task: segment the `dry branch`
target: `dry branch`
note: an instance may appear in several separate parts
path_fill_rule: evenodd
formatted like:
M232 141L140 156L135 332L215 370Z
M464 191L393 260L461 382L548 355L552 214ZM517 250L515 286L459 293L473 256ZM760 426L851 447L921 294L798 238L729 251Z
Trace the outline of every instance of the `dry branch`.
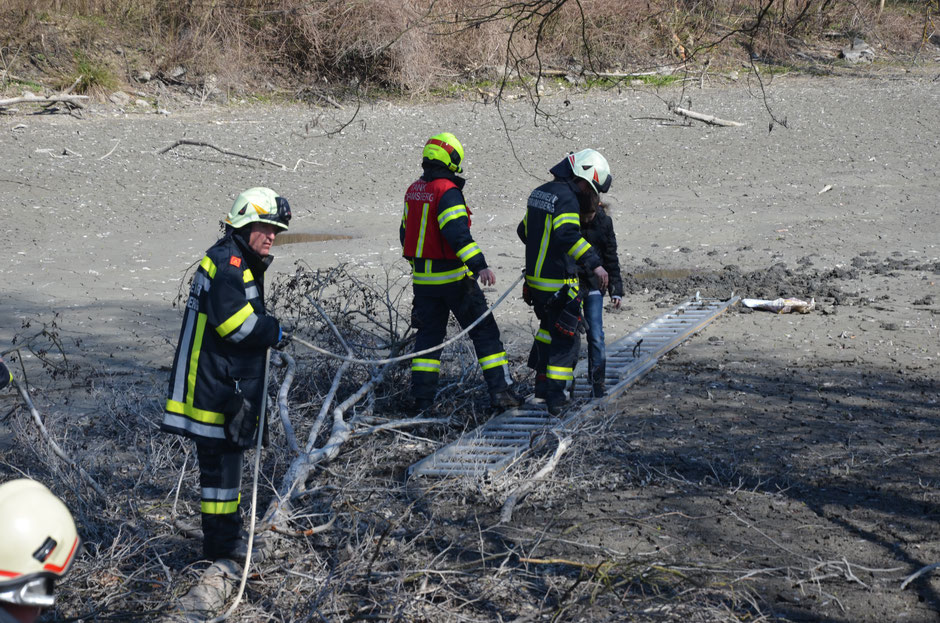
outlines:
M940 561L923 567L916 572L908 576L902 583L900 587L902 591L913 581L925 574L935 569L940 568Z
M42 436L49 445L55 454L58 456L70 466L78 471L81 476L94 490L101 498L106 500L109 497L95 480L85 470L66 454L62 448L58 445L48 432L38 411L35 407L24 386L14 377L13 382L29 409L36 424L40 431Z
M572 442L572 438L569 436L559 440L558 445L551 459L530 479L524 482L515 490L507 498L503 505L500 516L501 523L508 523L512 518L512 514L517 503L530 492L538 483L549 475L555 468L563 455Z
M299 455L300 451L289 415L289 409L287 403L288 393L294 377L295 363L293 358L285 354L279 354L282 361L286 363L286 368L285 375L280 388L277 401L278 411L287 439L289 447L293 455Z
M0 108L6 107L22 103L27 103L50 104L60 102L72 104L78 106L82 105L82 100L88 99L89 96L81 95L56 95L46 97L31 95L5 99L0 99Z
M743 126L744 124L739 122L726 120L710 115L695 112L679 107L673 107L672 112L678 115L697 120L713 125L730 127L737 126Z
M290 509L291 494L305 482L310 472L317 464L329 462L337 456L342 446L351 437L356 417L348 423L343 418L346 411L356 404L377 385L382 382L385 374L390 368L390 364L384 367L374 376L344 401L333 409L333 425L331 434L322 447L313 449L300 455L293 460L278 490L278 494L269 507L262 522L265 528L280 524L285 518ZM337 385L342 375L339 371L333 385ZM286 390L282 389L281 393L286 396ZM314 438L317 433L311 432Z
M246 159L276 166L282 169L287 170L286 166L280 163L270 160L227 150L220 148L210 143L186 139L179 139L173 144L158 151L157 155L163 154L179 146L184 145L207 147L215 150L223 154Z

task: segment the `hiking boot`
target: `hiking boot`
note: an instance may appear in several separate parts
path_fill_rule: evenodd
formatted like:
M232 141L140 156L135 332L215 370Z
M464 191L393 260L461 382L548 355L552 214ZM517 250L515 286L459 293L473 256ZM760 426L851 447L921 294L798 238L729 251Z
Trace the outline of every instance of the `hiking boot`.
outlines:
M512 389L508 388L507 389L499 391L491 395L491 406L495 409L505 410L520 406L523 401Z
M434 405L433 399L429 398L415 398L411 406L408 410L409 414L414 417L430 417L433 415Z
M248 552L248 540L247 533L243 533L232 547L226 551L206 552L206 558L213 561L222 559L231 560L244 565ZM266 556L266 542L256 534L252 545L251 556L252 562L263 562Z
M568 404L568 401L560 401L556 402L552 401L553 402L546 402L546 406L549 414L556 416L560 415Z
M605 397L607 394L606 386L605 383L594 383L592 390L592 397L597 398Z

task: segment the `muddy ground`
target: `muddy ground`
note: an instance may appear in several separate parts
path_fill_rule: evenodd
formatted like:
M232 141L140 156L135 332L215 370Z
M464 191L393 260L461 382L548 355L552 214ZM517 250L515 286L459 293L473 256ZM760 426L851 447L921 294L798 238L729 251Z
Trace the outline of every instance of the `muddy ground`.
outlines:
M417 174L421 144L431 133L454 131L467 150L467 199L474 212L473 230L498 278L490 301L518 276L524 257L514 232L528 193L565 152L592 145L608 156L614 176L611 197L627 291L623 309L605 316L609 343L690 297L815 298L817 309L806 315L778 315L735 307L680 347L580 431L552 477L521 503L510 523L498 525L500 504L521 476L546 460L542 454L507 476L477 482L403 483L407 465L487 416L471 382L449 426L355 438L311 486L325 487L310 502L311 526L332 513L339 519L331 531L310 537L277 537L279 557L262 565L235 620L639 620L932 621L940 619L940 572L927 573L902 588L905 577L940 559L938 280L940 276L939 82L934 70L834 80L778 75L762 93L757 82L711 80L680 90L622 90L553 94L540 102L549 118L536 116L524 98L496 107L466 100L441 104L366 103L359 111L289 107L167 105L168 114L96 103L80 117L27 111L0 118L0 217L7 226L0 306L0 351L45 331L14 365L58 441L114 496L102 502L46 446L9 389L0 399L0 473L4 480L25 472L50 484L75 509L87 546L53 618L152 618L171 609L201 571L197 542L178 533L172 521L175 488L189 447L154 430L181 317L174 305L187 269L216 237L220 218L240 189L268 185L290 199L295 215L291 230L333 239L279 245L270 278L345 263L365 279L403 270L397 236L402 192ZM521 386L532 382L524 362L535 324L517 295L496 311ZM688 108L746 124L723 128L673 119L664 102L682 99ZM278 437L266 457L261 499L267 501L289 458ZM188 456L179 514L196 516L195 471ZM157 153L182 138L283 164L284 168L191 145ZM391 399L377 403L376 416L400 417ZM447 356L457 363L468 352L456 348Z

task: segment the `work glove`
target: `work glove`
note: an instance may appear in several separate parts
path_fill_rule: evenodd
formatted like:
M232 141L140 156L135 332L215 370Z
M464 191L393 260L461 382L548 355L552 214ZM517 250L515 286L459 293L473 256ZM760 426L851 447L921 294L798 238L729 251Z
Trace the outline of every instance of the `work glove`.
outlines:
M280 351L284 350L290 341L292 337L292 333L288 331L283 328L279 328L279 334L277 343L272 347L276 350Z

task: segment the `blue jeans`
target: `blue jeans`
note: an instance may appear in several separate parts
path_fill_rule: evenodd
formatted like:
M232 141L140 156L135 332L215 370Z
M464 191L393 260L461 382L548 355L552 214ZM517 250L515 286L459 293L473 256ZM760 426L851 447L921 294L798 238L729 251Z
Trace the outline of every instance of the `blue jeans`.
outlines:
M600 291L591 290L584 299L584 315L587 331L588 361L588 377L594 386L601 385L605 383L606 363L606 354L605 337L603 327L603 313L604 295Z

